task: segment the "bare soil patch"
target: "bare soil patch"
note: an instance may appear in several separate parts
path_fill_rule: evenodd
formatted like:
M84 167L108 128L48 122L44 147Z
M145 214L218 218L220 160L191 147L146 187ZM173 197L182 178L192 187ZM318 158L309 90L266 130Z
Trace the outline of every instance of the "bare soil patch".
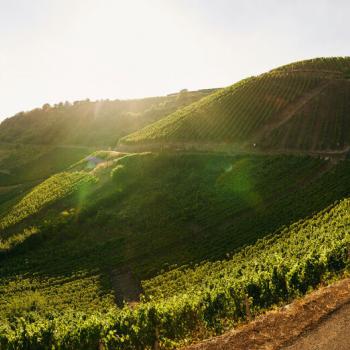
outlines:
M111 275L111 281L115 294L116 301L119 307L123 307L124 301L131 305L139 302L140 295L142 292L141 284L127 267L112 270Z

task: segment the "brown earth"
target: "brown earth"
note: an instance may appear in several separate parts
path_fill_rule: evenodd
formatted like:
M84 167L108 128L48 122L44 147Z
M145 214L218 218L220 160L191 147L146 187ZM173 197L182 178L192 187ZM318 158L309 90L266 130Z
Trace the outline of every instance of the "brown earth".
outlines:
M133 305L139 302L140 295L142 292L141 284L133 274L130 269L126 267L121 268L112 270L111 273L111 283L115 293L115 298L118 306L122 307L125 301L128 305Z
M277 310L271 311L259 317L254 321L224 334L182 349L183 350L263 350L346 350L350 349L350 339L349 335L350 319L350 278L346 278L327 287L323 287L292 303Z
M313 330L310 331L298 339L291 345L283 348L285 350L348 350L350 347L350 336L349 332L350 318L350 304L346 304L332 314Z

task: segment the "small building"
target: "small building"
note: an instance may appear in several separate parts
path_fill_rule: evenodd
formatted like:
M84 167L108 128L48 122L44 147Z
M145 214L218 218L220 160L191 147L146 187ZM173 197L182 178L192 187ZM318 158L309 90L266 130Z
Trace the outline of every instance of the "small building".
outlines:
M93 169L99 164L103 162L103 159L94 156L90 156L86 158L86 168L91 170L92 169Z

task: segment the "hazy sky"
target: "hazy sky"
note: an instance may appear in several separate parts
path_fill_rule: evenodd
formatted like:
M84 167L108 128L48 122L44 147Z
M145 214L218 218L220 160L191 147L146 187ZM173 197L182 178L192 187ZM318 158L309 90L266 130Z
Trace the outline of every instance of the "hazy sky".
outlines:
M320 56L350 56L350 1L345 0L25 0L0 0L0 120L23 110L27 110L40 106L46 102L53 103L68 100L111 98L127 98L162 95L185 88L194 89L226 86L246 76L255 75L279 65L302 59Z

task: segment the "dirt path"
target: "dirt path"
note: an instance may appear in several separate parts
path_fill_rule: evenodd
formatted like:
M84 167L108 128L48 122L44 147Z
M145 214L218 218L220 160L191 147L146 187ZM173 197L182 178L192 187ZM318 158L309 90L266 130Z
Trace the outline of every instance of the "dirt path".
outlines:
M292 345L283 348L283 350L350 350L350 304L347 304L335 312L322 322L317 328L310 331L300 338Z
M139 282L128 268L124 267L125 268L121 268L112 270L111 275L111 283L115 293L115 298L118 306L123 307L124 301L129 304L133 304L138 302L142 290L141 286Z
M298 100L294 103L289 104L278 116L278 118L271 123L268 123L261 128L253 137L255 143L259 143L262 138L268 138L272 131L278 128L286 123L293 118L296 113L300 111L303 107L315 98L331 84L331 80L327 80L327 81L305 94Z
M188 347L182 350L302 350L350 350L349 328L350 314L350 279L348 278L327 287L322 288L293 303L275 311L271 311L259 317L254 321L224 334Z
M232 144L220 143L197 143L193 142L191 143L165 143L167 144L156 143L133 145L119 145L112 150L114 151L124 153L156 152L164 152L178 154L194 155L198 154L225 155L259 155L263 156L272 155L290 155L299 156L326 157L336 160L345 158L350 149L350 145L346 145L343 149L335 150L313 150L311 151L285 148L283 149L266 149L250 148L246 144L246 148Z

